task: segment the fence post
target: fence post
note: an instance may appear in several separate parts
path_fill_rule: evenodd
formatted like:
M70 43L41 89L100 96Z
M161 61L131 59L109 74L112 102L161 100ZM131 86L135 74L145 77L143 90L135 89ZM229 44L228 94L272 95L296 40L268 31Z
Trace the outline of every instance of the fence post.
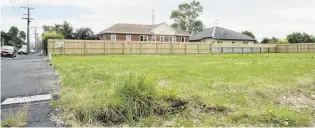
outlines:
M187 43L185 41L185 54L187 54Z
M140 54L142 54L142 42L140 42Z
M261 46L260 48L260 54L261 52Z
M251 46L250 49L251 53L253 53L253 48Z
M104 39L104 54L106 54L106 41Z
M61 47L63 47L63 55L65 55L65 47L64 49L65 45L65 44Z
M174 43L170 42L171 46L171 54L173 54L173 44Z
M278 45L276 45L275 49L275 53L278 53Z
M232 53L234 53L234 47L232 47Z
M268 54L269 52L270 49L269 48L271 47L268 47Z
M125 54L125 42L123 42L123 54Z
M242 54L244 54L244 47L242 47Z
M300 45L296 44L297 46L297 53L299 53L299 47L298 46Z
M86 43L84 39L84 55L86 55Z
M200 54L200 42L198 45L198 54Z
M158 54L158 43L156 42L155 41L156 45L156 54Z
M223 47L221 47L221 53L223 53Z
M209 48L211 54L212 52L212 43L210 43L210 50Z
M288 53L288 46L286 46L286 53Z
M52 52L54 55L55 49L55 41L53 41L52 43L51 41L52 47Z
M308 44L308 52L310 52L310 45L312 44Z

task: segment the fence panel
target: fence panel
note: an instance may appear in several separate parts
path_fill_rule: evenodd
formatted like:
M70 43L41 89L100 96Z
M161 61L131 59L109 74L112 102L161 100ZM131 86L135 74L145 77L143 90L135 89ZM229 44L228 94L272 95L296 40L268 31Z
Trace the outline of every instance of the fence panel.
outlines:
M208 43L194 42L188 42L184 43L176 42L147 42L133 41L129 42L123 41L116 41L94 40L48 40L48 52L53 54L66 55L88 55L111 54L199 54L222 53L227 53L246 54L253 53L251 54L270 53L300 53L315 52L315 43L284 44L278 44L280 45L272 44L265 44L243 45L216 45Z

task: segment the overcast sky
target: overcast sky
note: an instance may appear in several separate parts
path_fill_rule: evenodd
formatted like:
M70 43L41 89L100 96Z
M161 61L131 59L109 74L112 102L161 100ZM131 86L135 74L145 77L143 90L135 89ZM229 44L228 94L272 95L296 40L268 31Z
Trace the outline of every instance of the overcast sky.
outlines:
M41 28L37 31L42 32L41 25L51 25L65 21L70 22L75 29L81 27L90 27L96 33L97 33L117 23L152 24L152 10L155 10L155 23L165 22L169 24L173 22L169 18L171 11L177 9L177 5L191 0L1 0L1 30L7 31L12 26L16 26L21 30L26 31L26 20L19 19L26 10L18 7L28 5L35 8L31 11L31 15L35 20L31 21L31 26ZM204 8L204 11L200 18L208 28L213 26L215 21L218 20L219 26L239 32L245 30L252 31L259 41L264 37L269 37L273 36L282 38L293 32L306 32L315 36L315 0L199 0ZM34 36L32 33L31 42ZM33 29L30 31L33 33Z

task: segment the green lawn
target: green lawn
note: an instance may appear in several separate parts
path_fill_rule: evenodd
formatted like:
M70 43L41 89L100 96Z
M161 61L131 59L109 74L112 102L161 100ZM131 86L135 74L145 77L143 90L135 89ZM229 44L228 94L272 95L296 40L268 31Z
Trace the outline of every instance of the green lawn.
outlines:
M53 104L64 109L63 118L72 126L118 125L117 122L123 125L140 126L315 126L315 100L311 100L311 95L315 95L315 54L218 54L210 55L118 55L96 56L54 56L52 61L61 77L61 98ZM142 101L136 102L134 97L142 97ZM156 108L162 108L163 112L158 113ZM174 102L181 104L173 106ZM144 102L149 98L150 103ZM147 114L142 114L151 109Z

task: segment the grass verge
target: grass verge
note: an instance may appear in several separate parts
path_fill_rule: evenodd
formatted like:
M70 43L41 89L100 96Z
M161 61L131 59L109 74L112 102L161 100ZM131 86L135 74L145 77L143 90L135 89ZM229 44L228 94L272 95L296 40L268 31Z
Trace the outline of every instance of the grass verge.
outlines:
M11 112L4 116L4 120L1 121L1 126L4 127L21 127L26 125L28 117L28 107L25 107L25 105L22 109L16 112L15 113Z

